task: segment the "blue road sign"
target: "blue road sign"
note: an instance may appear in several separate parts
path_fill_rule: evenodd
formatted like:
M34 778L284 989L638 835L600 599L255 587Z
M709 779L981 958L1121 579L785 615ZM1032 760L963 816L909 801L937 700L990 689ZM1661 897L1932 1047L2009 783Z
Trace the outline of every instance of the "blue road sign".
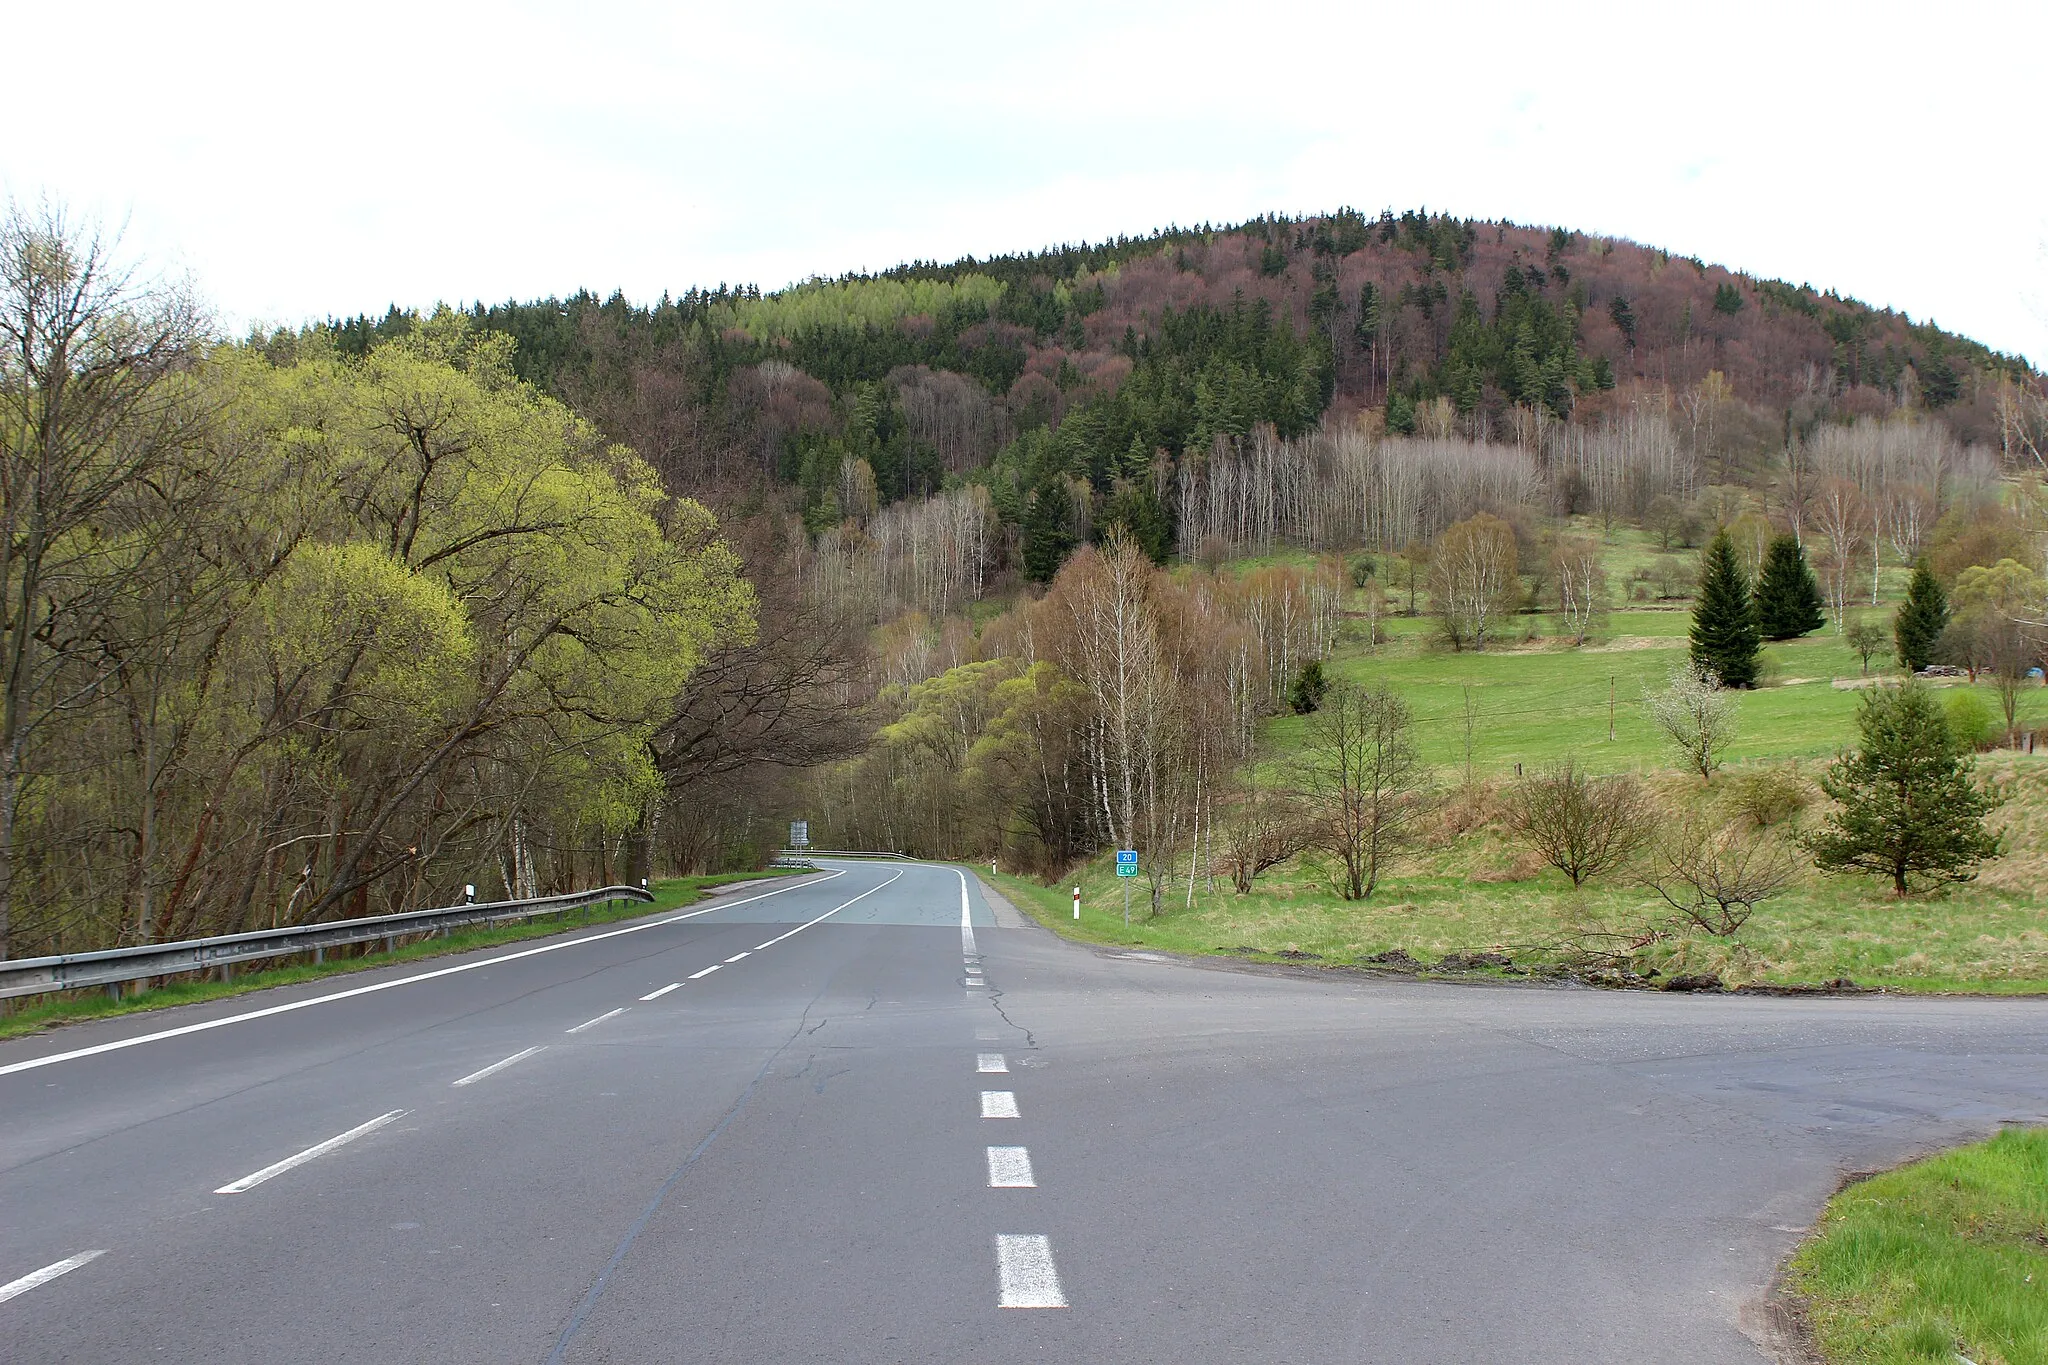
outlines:
M1135 877L1139 874L1138 855L1135 850L1119 850L1116 855L1117 861L1117 872L1120 877Z

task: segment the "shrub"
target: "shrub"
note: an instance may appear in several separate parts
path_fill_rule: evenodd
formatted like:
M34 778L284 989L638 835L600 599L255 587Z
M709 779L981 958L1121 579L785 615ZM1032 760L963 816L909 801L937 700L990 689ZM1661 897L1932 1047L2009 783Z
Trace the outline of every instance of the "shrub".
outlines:
M1308 715L1318 710L1329 688L1321 660L1311 660L1304 664L1289 687L1287 700L1295 715Z
M1998 732L1997 722L1988 704L1974 692L1958 688L1951 691L1945 700L1944 708L1947 725L1957 744L1967 750L1979 750L1994 747Z
M1730 798L1733 808L1759 828L1770 827L1795 817L1811 802L1811 792L1793 769L1779 767L1768 767L1742 772L1733 780Z

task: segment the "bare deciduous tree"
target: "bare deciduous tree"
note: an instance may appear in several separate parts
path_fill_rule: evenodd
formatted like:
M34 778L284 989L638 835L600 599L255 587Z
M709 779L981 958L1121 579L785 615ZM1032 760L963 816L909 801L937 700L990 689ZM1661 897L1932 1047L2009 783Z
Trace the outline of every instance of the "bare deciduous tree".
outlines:
M1593 540L1577 537L1564 537L1559 540L1552 553L1551 565L1560 623L1560 634L1570 638L1574 646L1582 646L1596 621L1604 614L1607 604L1607 582L1600 548Z
M1666 690L1646 696L1645 704L1651 721L1681 753L1688 767L1710 782L1724 751L1736 734L1735 700L1710 670L1695 663L1687 663L1674 670Z
M1642 781L1631 775L1590 777L1569 758L1549 771L1526 779L1509 791L1508 824L1544 861L1570 878L1574 886L1623 866L1652 838L1660 815Z
M1482 512L1449 528L1438 540L1431 557L1430 597L1445 636L1455 648L1483 649L1493 640L1514 608L1518 588L1516 544L1512 528L1500 518Z
M1433 782L1412 735L1412 721L1404 701L1384 685L1370 689L1340 683L1311 718L1300 768L1303 789L1311 804L1317 825L1316 846L1340 860L1344 871L1339 893L1351 900L1369 898L1387 865L1412 842L1418 822L1429 804Z
M1221 860L1230 872L1235 891L1241 895L1250 892L1257 875L1308 848L1315 831L1299 799L1284 791L1248 786L1220 810L1216 835L1220 841Z
M1795 877L1800 862L1783 843L1767 836L1744 837L1696 812L1690 812L1655 841L1647 884L1675 909L1683 922L1722 938L1738 933L1761 902L1783 890Z

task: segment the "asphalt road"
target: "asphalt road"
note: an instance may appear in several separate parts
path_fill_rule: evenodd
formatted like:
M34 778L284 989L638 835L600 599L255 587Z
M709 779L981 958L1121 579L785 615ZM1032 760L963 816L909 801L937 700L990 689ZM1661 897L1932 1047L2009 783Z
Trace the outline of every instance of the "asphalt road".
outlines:
M1755 1361L1768 1358L1767 1282L1842 1176L2048 1113L2048 1006L1998 1001L1765 1000L1433 985L1196 965L1076 948L995 913L975 881L945 867L847 862L811 879L742 891L698 911L0 1043L0 1358L6 1361L1145 1362Z

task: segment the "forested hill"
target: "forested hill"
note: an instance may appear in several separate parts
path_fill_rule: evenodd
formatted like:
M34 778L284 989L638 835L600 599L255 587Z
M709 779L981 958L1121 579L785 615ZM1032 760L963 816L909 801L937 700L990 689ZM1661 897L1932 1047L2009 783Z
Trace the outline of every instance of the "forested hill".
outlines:
M1182 519L1172 476L1188 459L1266 428L1283 440L1323 427L1537 445L1545 429L1596 429L1655 407L1681 432L1706 484L1758 483L1782 451L1819 428L1907 411L1942 424L1962 445L2012 443L2013 392L2037 393L2038 378L2025 363L1948 332L1811 287L1758 279L1660 249L1569 231L1410 212L1373 218L1346 211L1319 218L1272 218L952 264L913 263L877 275L808 282L774 294L722 286L639 307L614 294L474 308L479 324L514 336L520 374L565 398L652 460L674 485L729 505L769 491L800 506L813 532L963 481L985 486L1022 559L1034 506L1079 537L1120 522L1163 555ZM332 324L344 349L360 350L412 323L398 312ZM1066 539L1040 536L1046 554Z

